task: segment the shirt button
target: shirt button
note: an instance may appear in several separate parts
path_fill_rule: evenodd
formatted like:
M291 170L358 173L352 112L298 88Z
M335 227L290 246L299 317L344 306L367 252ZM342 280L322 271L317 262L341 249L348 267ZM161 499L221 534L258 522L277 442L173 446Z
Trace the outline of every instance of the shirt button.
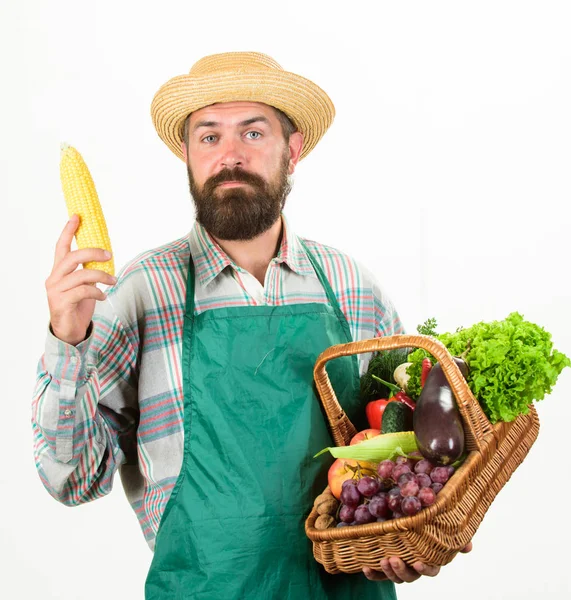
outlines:
M66 417L70 417L72 415L72 411L70 409L66 409L64 412L64 416Z

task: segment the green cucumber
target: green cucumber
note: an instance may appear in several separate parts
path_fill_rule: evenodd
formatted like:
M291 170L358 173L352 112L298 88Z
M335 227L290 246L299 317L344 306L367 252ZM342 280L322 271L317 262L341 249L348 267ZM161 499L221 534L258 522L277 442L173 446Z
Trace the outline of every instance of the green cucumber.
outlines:
M402 402L395 401L387 403L383 413L381 428L381 433L393 433L413 430L413 412L411 408Z

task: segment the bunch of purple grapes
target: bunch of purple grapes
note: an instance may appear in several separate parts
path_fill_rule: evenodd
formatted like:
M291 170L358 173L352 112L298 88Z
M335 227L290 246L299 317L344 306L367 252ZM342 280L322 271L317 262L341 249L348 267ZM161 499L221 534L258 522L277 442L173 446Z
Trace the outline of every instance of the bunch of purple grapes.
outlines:
M424 458L418 452L408 457L398 456L395 461L385 460L378 464L377 476L365 476L344 481L340 498L341 502L338 527L384 521L405 516L413 516L425 507L434 503L437 495L455 471L453 467L436 464Z

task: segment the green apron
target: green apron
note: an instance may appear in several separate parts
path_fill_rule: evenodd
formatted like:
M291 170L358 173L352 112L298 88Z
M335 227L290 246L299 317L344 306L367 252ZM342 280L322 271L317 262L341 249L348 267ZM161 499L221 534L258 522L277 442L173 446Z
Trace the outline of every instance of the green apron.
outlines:
M351 341L350 329L322 270L305 248L328 297L329 304L309 303L284 306L257 306L221 308L194 315L194 267L190 258L183 334L184 456L181 471L164 512L157 536L154 555L146 582L145 595L146 600L249 600L396 599L394 584L388 581L371 582L362 573L329 575L313 557L311 543L304 533L304 521L317 495L325 488L331 459L312 457L320 449L333 444L324 413L313 384L313 369L317 356L329 346ZM356 355L328 362L328 373L339 400L357 429L366 428L365 411L359 401L359 375Z

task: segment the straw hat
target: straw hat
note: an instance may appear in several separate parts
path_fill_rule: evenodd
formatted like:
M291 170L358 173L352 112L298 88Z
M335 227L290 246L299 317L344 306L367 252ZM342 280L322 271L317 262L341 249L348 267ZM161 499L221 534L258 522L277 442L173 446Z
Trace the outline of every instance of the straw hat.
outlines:
M300 160L309 154L332 123L335 113L333 103L325 92L314 83L298 75L286 71L274 60L265 54L253 52L230 52L207 56L195 63L188 74L174 77L164 84L154 96L151 106L151 115L158 134L175 155L184 160L181 148L184 122L189 113L212 104L235 101L246 101L261 102L279 109L285 113L305 138Z

